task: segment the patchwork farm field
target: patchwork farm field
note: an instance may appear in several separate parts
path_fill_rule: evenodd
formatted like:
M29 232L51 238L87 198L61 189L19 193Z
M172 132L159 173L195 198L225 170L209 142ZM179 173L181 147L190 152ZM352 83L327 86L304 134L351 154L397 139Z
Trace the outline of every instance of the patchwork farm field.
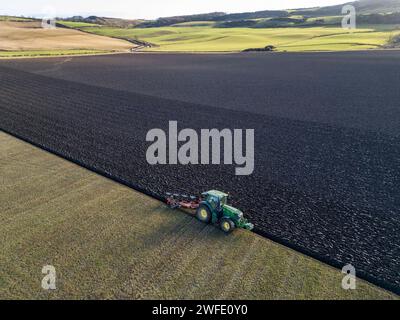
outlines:
M210 189L219 189L230 192L234 205L242 209L256 226L256 232L340 268L349 262L355 266L358 275L395 292L399 292L400 205L399 184L400 128L399 93L398 89L400 58L396 52L362 52L363 53L193 55L153 54L136 54L113 56L0 62L0 128L6 131L120 182L160 198L168 191L183 193L196 193ZM252 176L234 176L234 166L150 166L146 160L146 133L153 128L167 129L169 120L177 120L179 128L255 128L255 171Z
M146 49L147 51L186 52L223 52L240 51L250 48L263 48L268 45L274 45L278 51L298 52L305 51L341 51L375 49L379 48L388 42L390 38L400 33L399 26L384 29L380 26L361 26L355 31L348 31L338 27L302 27L280 28L216 28L208 26L203 26L198 22L192 27L187 25L181 26L150 28L115 28L102 26L98 27L80 25L76 27L91 33L113 37L119 37L143 40L155 44L155 47Z
M23 57L63 55L76 55L106 53L117 52L128 52L134 45L126 41L117 39L108 38L86 33L76 30L63 28L59 28L51 30L41 28L41 21L34 21L21 19L16 21L13 17L13 21L0 19L0 58L4 57L8 58L13 57Z
M239 231L227 236L213 226L202 224L192 217L178 211L172 211L163 204L149 197L125 187L3 133L0 133L0 162L1 166L0 205L0 240L2 244L0 278L0 299L276 299L399 299L395 295L359 280L357 290L344 291L340 286L343 274L339 271L310 258L249 232ZM49 292L41 289L41 267L48 264L54 265L57 272L57 290Z

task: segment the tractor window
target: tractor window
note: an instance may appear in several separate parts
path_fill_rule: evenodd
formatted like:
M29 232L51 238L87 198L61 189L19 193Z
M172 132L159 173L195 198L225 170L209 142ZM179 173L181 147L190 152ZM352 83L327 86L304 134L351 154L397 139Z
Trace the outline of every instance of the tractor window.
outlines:
M221 205L226 205L227 203L227 197L225 196L221 198Z
M215 197L210 195L209 197L208 195L207 201L210 205L213 208L211 209L216 209L218 203L218 199Z

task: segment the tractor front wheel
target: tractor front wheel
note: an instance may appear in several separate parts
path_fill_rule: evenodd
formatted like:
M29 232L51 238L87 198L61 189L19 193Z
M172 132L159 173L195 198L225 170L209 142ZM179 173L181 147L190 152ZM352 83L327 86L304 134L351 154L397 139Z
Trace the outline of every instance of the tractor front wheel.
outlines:
M200 205L202 206L199 206L196 212L196 216L199 221L206 223L210 223L212 216L210 209L206 206L204 205Z
M221 230L225 232L226 233L231 233L235 227L235 226L234 222L230 219L226 218L222 218L220 222L220 226Z

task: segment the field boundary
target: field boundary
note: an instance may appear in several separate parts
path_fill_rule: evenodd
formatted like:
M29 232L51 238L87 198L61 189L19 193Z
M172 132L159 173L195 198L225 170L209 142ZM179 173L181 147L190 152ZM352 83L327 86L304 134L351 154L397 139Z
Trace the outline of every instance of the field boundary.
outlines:
M10 57L5 56L1 56L1 50L0 52L0 60L28 59L53 58L74 57L83 57L98 56L115 55L124 54L128 54L131 52L115 51L106 52L92 53L84 54L80 53L76 54L63 54L55 55L57 54L51 55L37 55L31 56L27 55L21 56L8 56Z
M145 41L138 39L134 39L126 37L109 36L105 35L97 34L87 31L83 28L75 28L68 26L65 25L61 23L58 23L59 27L74 30L78 30L84 33L93 35L93 34L109 38L117 39L126 41L137 45L137 47L135 47L131 48L131 51L138 50L139 50L143 48L160 47L158 45Z

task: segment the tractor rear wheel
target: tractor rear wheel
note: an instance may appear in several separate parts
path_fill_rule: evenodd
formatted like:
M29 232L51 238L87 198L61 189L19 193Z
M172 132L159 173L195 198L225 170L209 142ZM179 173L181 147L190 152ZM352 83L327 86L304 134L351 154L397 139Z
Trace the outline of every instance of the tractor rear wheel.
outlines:
M212 216L210 209L206 206L204 205L200 205L197 210L196 212L196 216L199 221L206 223L210 223Z
M226 233L230 233L234 230L235 226L234 222L231 219L227 218L222 218L220 222L220 226L221 230L225 232Z

